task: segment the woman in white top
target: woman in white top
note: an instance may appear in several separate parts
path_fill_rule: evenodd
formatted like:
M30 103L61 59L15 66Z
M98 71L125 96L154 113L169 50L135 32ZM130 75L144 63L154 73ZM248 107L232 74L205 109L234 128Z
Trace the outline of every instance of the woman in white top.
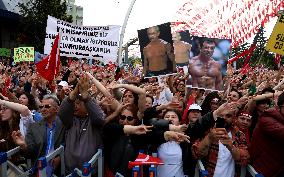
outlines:
M161 144L158 148L158 156L164 163L164 165L162 165L158 166L157 171L158 177L184 177L183 168L182 154L182 150L178 142L172 141L168 141L168 142ZM164 116L164 119L169 120L171 124L178 126L180 125L180 122L181 118L176 110L167 110Z

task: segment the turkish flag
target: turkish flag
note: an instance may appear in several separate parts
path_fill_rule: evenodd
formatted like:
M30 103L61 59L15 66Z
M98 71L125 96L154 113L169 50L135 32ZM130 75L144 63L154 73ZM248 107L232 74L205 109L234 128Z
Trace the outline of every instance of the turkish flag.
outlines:
M36 64L36 67L37 71L40 75L51 83L55 78L59 71L60 61L59 42L59 34L58 34L55 39L54 41L50 55L46 56L46 57Z
M128 168L130 169L134 167L134 166L147 165L162 165L164 164L162 160L160 158L156 157L155 157L141 153L139 153L135 161L133 162L129 162L128 164Z

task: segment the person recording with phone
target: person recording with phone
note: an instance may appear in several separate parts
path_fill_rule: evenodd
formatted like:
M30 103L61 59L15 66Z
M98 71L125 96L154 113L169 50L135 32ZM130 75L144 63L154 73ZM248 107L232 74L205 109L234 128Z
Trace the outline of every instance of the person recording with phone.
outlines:
M220 177L231 177L240 176L241 166L247 165L249 158L249 154L247 148L247 143L245 134L239 130L239 128L233 125L233 121L235 117L235 110L226 109L222 111L216 121L215 125L204 138L195 142L192 147L192 154L196 159L200 159L206 157L208 161L207 162L205 168L209 173L209 177L217 176Z

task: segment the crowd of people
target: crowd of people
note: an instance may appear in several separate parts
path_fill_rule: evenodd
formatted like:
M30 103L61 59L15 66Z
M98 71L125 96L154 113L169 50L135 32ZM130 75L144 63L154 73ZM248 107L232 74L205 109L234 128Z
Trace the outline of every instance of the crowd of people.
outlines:
M39 157L49 154L61 145L65 145L65 166L66 174L70 174L74 168L82 169L83 163L89 161L99 148L104 148L104 166L105 176L113 176L118 172L126 177L131 175L131 171L128 167L128 163L135 160L140 150L150 155L154 152L158 152L158 156L165 164L157 167L157 173L159 177L175 177L194 176L194 170L197 160L201 159L210 177L236 177L240 176L241 167L250 164L260 173L267 177L284 177L284 160L283 156L284 138L284 118L283 69L271 70L261 66L257 66L244 73L228 65L228 71L222 82L224 88L222 92L192 88L187 88L188 73L179 72L175 75L154 77L145 79L136 68L129 67L127 73L123 67L118 68L111 64L101 66L84 64L74 61L65 66L61 66L59 74L53 83L49 83L36 72L35 65L31 63L19 63L15 65L11 65L2 61L1 65L0 88L1 94L0 151L7 151L20 145L21 151L10 159L14 164L19 165L23 163L23 159L31 159L34 164ZM48 163L47 176L58 174L60 166L60 157L56 157Z

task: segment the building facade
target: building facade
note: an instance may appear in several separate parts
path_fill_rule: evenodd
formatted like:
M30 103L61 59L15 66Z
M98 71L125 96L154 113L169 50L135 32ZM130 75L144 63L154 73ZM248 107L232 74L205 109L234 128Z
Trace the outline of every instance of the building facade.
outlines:
M67 14L72 16L73 22L73 24L80 26L84 25L83 24L83 7L75 5L75 0L66 0L67 8Z

